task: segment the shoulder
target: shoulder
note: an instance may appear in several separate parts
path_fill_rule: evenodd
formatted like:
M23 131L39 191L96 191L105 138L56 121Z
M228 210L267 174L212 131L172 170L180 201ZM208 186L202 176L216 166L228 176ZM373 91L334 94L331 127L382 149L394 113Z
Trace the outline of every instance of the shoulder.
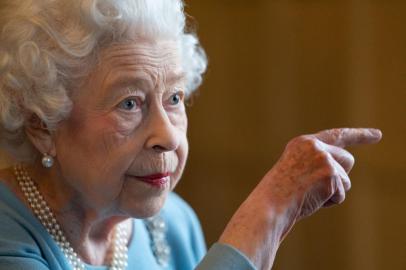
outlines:
M52 240L48 235L45 230L32 214L3 183L0 183L0 269L48 269L49 266L53 269L60 269L57 260L54 256L54 252L58 249L52 244Z
M10 249L22 250L30 252L36 252L35 245L35 241L30 233L30 229L31 225L19 214L19 212L11 208L1 200L0 205L0 255L4 252L5 248Z
M34 220L31 214L21 201L18 200L16 196L12 192L9 187L4 184L5 183L0 183L0 241L7 241L11 243L23 242L27 242L27 244L34 244L35 242L30 231L35 227Z

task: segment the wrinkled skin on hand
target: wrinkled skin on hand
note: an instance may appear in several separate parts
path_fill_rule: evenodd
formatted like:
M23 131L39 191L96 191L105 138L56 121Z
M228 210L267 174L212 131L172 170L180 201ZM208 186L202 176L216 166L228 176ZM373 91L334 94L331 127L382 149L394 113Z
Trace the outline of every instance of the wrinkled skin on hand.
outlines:
M382 135L380 131L375 129L354 129L344 128L338 129L326 130L315 134L298 136L288 143L281 157L274 166L264 177L231 219L220 239L220 242L232 245L246 254L258 269L270 269L280 243L297 221L314 213L320 208L342 203L345 199L346 192L352 187L348 174L354 165L354 157L344 148L348 146L376 143L380 140Z
M344 147L353 145L374 143L380 140L381 136L380 131L371 129L333 129L310 135L306 135L300 136L290 141L281 157L269 173L264 177L264 181L268 182L270 193L276 205L283 207L291 204L291 207L297 207L295 220L311 215L320 208L342 203L345 199L345 194L351 187L351 183L348 174L354 165L354 158Z

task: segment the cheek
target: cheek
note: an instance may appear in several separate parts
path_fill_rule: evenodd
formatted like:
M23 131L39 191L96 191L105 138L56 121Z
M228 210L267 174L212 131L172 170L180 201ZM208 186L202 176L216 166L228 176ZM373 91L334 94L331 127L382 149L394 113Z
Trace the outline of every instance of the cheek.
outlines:
M58 135L56 139L57 155L60 171L65 181L77 191L81 194L86 194L86 198L90 200L88 203L96 207L103 207L117 199L122 190L123 180L123 174L127 171L133 160L142 148L141 142L138 138L134 129L135 124L130 124L119 121L113 117L99 117L80 123L81 128L65 123L58 130Z
M173 175L171 185L171 189L174 189L177 184L181 178L183 172L186 165L188 154L188 142L186 137L185 135L180 143L179 147L176 151L176 153L178 160L178 166L175 171Z
M186 112L184 108L184 107L176 111L170 112L168 114L169 119L173 126L174 126L179 130L184 132L186 134L183 136L187 136L186 135L188 124L188 120Z
M134 152L134 148L140 147L135 143L134 145L134 137L137 137L137 129L138 125L135 121L131 121L123 120L121 117L113 116L104 119L100 130L93 139L93 142L88 143L95 143L99 144L98 148L98 152L106 157L110 157L114 160L125 160L130 153Z
M185 111L181 111L177 112L174 112L168 115L170 120L172 124L176 129L177 131L177 135L179 138L179 147L178 151L180 156L185 158L184 159L186 160L188 152L188 145L187 134L188 120Z
M58 133L57 140L59 149L63 149L67 152L72 152L76 151L79 157L90 156L90 160L94 160L102 154L108 154L114 147L117 143L117 137L114 131L114 122L107 118L94 117L96 118L83 118L83 121L68 121L58 129ZM58 150L58 157L62 154Z
M116 141L111 134L105 127L103 121L93 121L89 123L84 122L80 124L80 128L72 123L67 123L59 128L56 139L56 155L63 174L67 181L74 181L81 185L85 185L85 182L92 182L102 173L106 174L107 171L111 171L109 168L111 150Z
M180 148L180 153L179 155L180 163L182 167L182 172L184 168L185 167L188 156L189 147L187 138L185 135L184 138L182 141Z
M114 113L109 117L109 121L108 125L111 126L116 134L121 137L128 137L133 136L137 129L140 125L142 121L142 113L140 112L138 113L130 114L126 114Z
M82 122L77 119L70 119L61 125L57 133L56 140L57 158L67 178L76 173L85 175L89 182L93 182L106 177L112 178L120 174L129 164L137 147L134 143L133 137L137 126L135 121L126 121L119 117L111 116L89 117L82 116Z
M65 132L74 144L79 144L83 149L90 148L97 148L91 150L94 151L109 152L113 150L124 141L133 134L141 122L142 117L141 113L124 114L117 111L106 113L102 111L92 111L76 106L72 112L69 120L64 123L64 130Z
M189 148L187 137L187 118L186 114L180 114L182 115L177 115L172 117L171 121L177 128L179 139L179 147L176 151L177 156L179 162L178 167L174 175L174 179L173 188L177 183L181 177L186 164Z

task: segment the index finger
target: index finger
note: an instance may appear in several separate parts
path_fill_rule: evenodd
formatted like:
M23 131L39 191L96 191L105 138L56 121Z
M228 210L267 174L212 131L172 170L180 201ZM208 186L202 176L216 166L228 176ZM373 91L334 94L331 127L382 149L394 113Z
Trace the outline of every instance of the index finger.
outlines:
M316 138L328 144L344 148L348 146L368 144L376 143L380 141L382 137L382 133L379 129L367 128L339 128L335 129L325 130L315 134Z

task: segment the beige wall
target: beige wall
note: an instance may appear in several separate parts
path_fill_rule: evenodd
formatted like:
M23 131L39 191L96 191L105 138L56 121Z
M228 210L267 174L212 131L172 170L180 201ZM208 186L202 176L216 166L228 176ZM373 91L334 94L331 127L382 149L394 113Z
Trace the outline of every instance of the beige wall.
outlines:
M321 211L316 215L299 223L283 244L274 269L314 269L347 270L406 269L406 236L403 232L406 228L405 208L406 172L406 1L384 0L374 1L316 0L288 1L257 0L249 1L225 0L187 0L187 11L197 19L200 38L208 53L210 64L205 83L189 112L190 124L189 135L191 147L189 163L183 179L177 189L195 208L201 220L209 243L215 241L236 208L276 160L287 142L293 136L332 127L349 126L371 126L381 128L385 138L380 145L352 149L358 161L352 173L353 187L343 206Z

